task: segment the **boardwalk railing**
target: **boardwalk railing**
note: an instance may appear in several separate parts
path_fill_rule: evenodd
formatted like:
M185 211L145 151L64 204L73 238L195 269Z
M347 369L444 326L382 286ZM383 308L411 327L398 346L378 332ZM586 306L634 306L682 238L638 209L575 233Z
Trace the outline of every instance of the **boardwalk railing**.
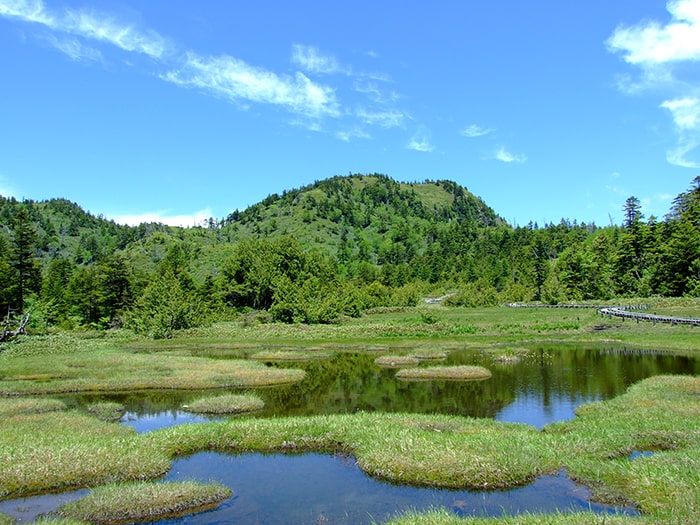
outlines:
M676 325L681 324L695 326L700 326L700 318L686 317L677 317L643 313L638 312L638 310L647 310L649 306L643 305L613 306L608 306L588 304L561 304L553 305L526 303L509 303L505 306L517 308L590 308L597 309L600 314L609 317L616 317L624 319L632 319L638 322L640 321L656 323L663 323Z
M632 319L638 322L641 321L656 323L663 323L675 325L680 324L695 326L700 326L700 318L665 316L661 315L630 312L621 307L607 307L599 309L599 313L612 317L616 317L624 319Z

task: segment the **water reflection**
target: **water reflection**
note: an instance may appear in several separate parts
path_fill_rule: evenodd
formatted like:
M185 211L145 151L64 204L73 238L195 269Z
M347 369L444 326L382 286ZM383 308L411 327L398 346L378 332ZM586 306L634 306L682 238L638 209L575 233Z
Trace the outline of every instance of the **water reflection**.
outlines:
M359 468L352 457L317 454L291 455L263 455L259 454L231 455L203 453L176 461L168 480L193 479L211 479L233 488L234 497L218 509L187 518L164 521L163 524L197 524L228 523L244 525L261 523L310 525L320 523L364 524L385 522L400 511L445 507L462 516L493 516L540 512L545 513L578 511L613 512L636 515L633 508L615 508L591 503L589 490L570 481L563 472L553 476L544 476L527 486L508 491L473 492L391 485L366 476Z
M494 375L490 380L475 382L405 382L394 379L395 370L377 367L373 364L377 354L341 352L327 359L291 364L279 363L270 365L301 367L307 371L307 377L298 384L254 390L265 401L265 409L247 417L269 417L342 413L363 411L437 413L498 419L503 421L528 423L540 428L547 424L572 418L576 407L587 402L609 399L622 393L633 383L654 375L667 374L700 374L700 363L695 359L663 353L639 352L618 348L569 347L542 345L531 349L515 362L502 363L494 355L474 350L453 351L443 363L449 365L474 364L488 367ZM200 397L215 394L211 392L158 391L104 395L82 395L66 399L69 404L83 405L105 399L121 402L128 412L125 422L142 432L185 422L209 421L206 417L189 415L181 411L181 407Z
M245 417L350 413L358 410L392 412L435 413L494 418L504 421L528 423L538 427L573 417L575 408L586 402L608 399L623 393L630 384L651 376L663 374L700 374L698 360L661 353L632 351L625 349L542 345L532 348L516 361L502 362L491 354L472 350L452 351L444 364L474 364L488 367L494 373L490 380L475 382L403 382L394 379L395 370L379 368L372 363L378 354L340 352L327 359L301 363L269 365L305 368L307 376L301 383L254 391L265 401L265 409ZM381 522L403 510L445 506L457 514L478 516L574 510L612 512L616 509L590 503L588 491L569 480L564 473L540 478L526 487L500 492L453 491L400 486L379 482L362 473L352 458L314 454L300 456L247 454L238 456L204 453L176 461L167 479L195 479L220 481L233 489L235 496L217 510L165 522L169 524L256 523L362 523ZM202 396L221 392L160 391L113 394L88 394L64 398L67 404L78 409L96 401L107 400L122 402L127 412L122 422L142 433L177 424L211 421L209 417L184 413L181 407ZM24 522L61 504L53 496L40 496L43 500L28 499L0 502L0 509ZM633 515L634 509L617 509Z

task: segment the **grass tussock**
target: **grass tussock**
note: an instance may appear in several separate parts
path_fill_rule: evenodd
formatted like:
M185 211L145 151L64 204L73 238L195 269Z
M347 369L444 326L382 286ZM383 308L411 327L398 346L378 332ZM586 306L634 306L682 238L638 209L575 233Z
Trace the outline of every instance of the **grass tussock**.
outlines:
M420 363L420 359L412 356L386 355L378 357L374 361L375 365L386 368L396 368L416 366Z
M253 359L263 361L307 361L317 359L326 359L332 357L333 354L314 351L303 351L289 350L285 351L281 350L279 351L272 351L258 352L250 356Z
M43 398L0 398L0 419L13 416L25 414L35 414L66 410L66 406L62 401L53 399Z
M212 483L206 484L193 482L161 483L140 482L128 484L114 484L95 488L85 497L62 506L57 512L62 517L81 520L92 523L103 524L150 521L194 513L214 508L233 495L231 490L224 486Z
M97 485L118 480L154 479L166 473L170 467L170 458L151 450L131 428L101 421L88 415L70 411L13 416L3 420L0 435L0 499L23 496L47 491Z
M199 389L261 386L292 383L302 380L306 374L301 370L272 368L256 361L237 359L225 360L176 355L129 352L108 347L89 354L89 366L86 366L86 355L82 353L70 354L59 354L51 357L31 356L18 359L6 359L2 360L3 376L0 380L0 396L14 396L32 394L48 394L93 391L161 389ZM33 375L51 373L54 377L51 381L28 378L29 373Z
M431 367L408 369L399 370L396 374L396 378L404 380L423 381L439 380L448 381L463 381L484 380L489 378L493 375L487 368L479 366L451 366Z
M229 394L220 396L202 398L184 406L183 409L188 412L219 415L230 414L237 414L255 411L264 408L264 401L257 396L252 394L243 394L239 395Z

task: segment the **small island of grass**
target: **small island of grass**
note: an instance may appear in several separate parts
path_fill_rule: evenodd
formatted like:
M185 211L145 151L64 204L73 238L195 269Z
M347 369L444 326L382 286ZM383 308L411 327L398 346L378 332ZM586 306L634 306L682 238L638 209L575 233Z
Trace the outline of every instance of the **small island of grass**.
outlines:
M411 356L407 356L387 355L385 356L381 356L375 359L374 364L381 367L388 368L398 368L405 367L416 366L421 362L418 358Z
M264 407L264 401L253 394L241 395L228 394L219 396L203 398L184 406L183 409L189 412L204 414L222 415L229 414L237 414L259 410Z
M465 381L482 380L490 378L492 374L487 368L476 366L442 366L438 367L430 367L410 369L402 369L396 373L396 378L404 380L423 381L437 380L456 381Z
M62 506L57 512L58 516L101 524L110 524L124 522L141 522L191 514L216 507L232 495L231 489L215 483L204 484L193 482L180 482L164 483L140 482L136 483L106 485L93 489L88 495L81 499Z

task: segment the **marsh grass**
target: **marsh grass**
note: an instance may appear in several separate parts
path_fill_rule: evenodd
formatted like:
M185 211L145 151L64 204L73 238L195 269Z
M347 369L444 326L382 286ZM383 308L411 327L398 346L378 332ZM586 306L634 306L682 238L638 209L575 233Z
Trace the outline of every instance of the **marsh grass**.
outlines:
M128 352L108 347L89 352L89 358L83 353L54 355L50 359L40 356L32 356L21 358L7 358L2 361L4 375L0 381L0 396L13 396L31 394L46 394L88 391L163 389L198 389L260 386L292 383L302 380L306 374L302 370L270 368L259 362L239 359L224 360L164 354L151 354ZM55 379L38 381L26 378L30 375L51 373Z
M634 504L653 522L697 523L700 509L700 377L664 376L642 380L616 399L583 405L574 420L547 426L542 432L528 425L503 423L492 420L436 415L364 413L278 418L255 418L178 426L139 435L129 429L70 411L14 416L2 422L7 431L0 434L0 497L19 496L38 491L108 483L117 480L153 479L167 471L173 457L205 451L234 452L342 452L354 455L360 468L374 477L398 483L481 490L503 489L528 483L539 476L566 468L570 476L590 487L597 499L610 503ZM587 516L572 518L565 515L543 518L554 523L584 523ZM651 456L630 460L626 457L631 450L661 450ZM528 518L521 523L537 523L536 518Z
M250 356L251 359L263 361L307 361L317 359L326 359L332 357L331 353L320 352L316 351L282 350L277 351L268 351L258 352Z
M684 516L687 521L697 521L700 516L700 378L687 376L656 376L635 384L623 395L606 402L592 403L579 408L575 420L545 426L545 432L558 435L557 443L568 456L569 474L590 487L597 499L606 502L632 501L646 514L665 517ZM656 454L631 461L627 458L632 450L657 450Z
M417 357L410 356L386 355L378 357L373 361L375 365L386 368L396 368L416 366L421 362Z
M0 435L0 499L23 496L48 491L96 485L117 480L153 479L165 474L170 468L170 459L150 450L131 428L100 421L96 418L73 411L10 416L3 420Z
M47 398L0 398L0 419L13 416L25 414L36 414L48 412L60 411L68 409L63 401Z
M183 410L189 412L205 414L237 414L255 411L264 408L264 401L256 395L250 394L242 394L238 395L232 394L202 398L183 406Z
M1 397L86 390L165 388L221 388L300 380L304 372L274 369L254 360L207 358L208 350L222 357L243 357L260 348L282 348L286 351L304 351L310 347L347 351L408 353L429 350L446 353L453 349L481 349L499 351L555 341L566 352L566 343L597 343L666 350L698 357L698 328L603 319L592 310L486 308L482 309L443 308L436 324L416 323L416 309L389 310L328 326L246 325L232 321L177 334L173 340L152 342L118 332L96 337L63 334L22 338L1 348L0 359L0 481L0 499L42 492L123 481L154 479L168 471L174 456L208 450L227 452L341 451L353 454L365 472L389 481L422 485L482 489L513 487L565 467L571 477L588 485L600 501L633 503L647 516L642 518L600 517L591 514L503 517L501 523L636 523L700 523L700 379L692 377L658 377L641 381L616 399L582 406L573 421L551 425L540 432L530 426L446 416L364 413L292 418L245 418L234 421L186 425L138 435L133 430L59 407L53 400ZM497 520L447 517L437 513L426 519L417 514L402 523L492 523ZM663 308L698 315L700 301L662 304ZM655 454L630 461L626 456L633 450L658 450ZM17 403L29 401L57 409L46 412ZM595 330L603 322L607 330Z
M387 522L386 525L491 525L495 524L504 525L643 525L657 522L638 517L633 517L593 514L595 513L541 514L526 513L515 516L503 516L496 518L461 517L444 509L435 509L425 512L408 511Z
M396 374L396 378L401 380L424 381L438 380L447 381L469 381L489 379L492 375L490 371L486 367L462 365L464 366L437 366L399 370Z
M142 522L186 515L214 508L230 497L232 493L230 489L222 485L211 483L205 484L194 482L177 482L163 483L142 482L126 484L115 484L103 486L94 489L86 496L76 501L64 505L56 512L59 516L86 521L91 523L106 524Z

